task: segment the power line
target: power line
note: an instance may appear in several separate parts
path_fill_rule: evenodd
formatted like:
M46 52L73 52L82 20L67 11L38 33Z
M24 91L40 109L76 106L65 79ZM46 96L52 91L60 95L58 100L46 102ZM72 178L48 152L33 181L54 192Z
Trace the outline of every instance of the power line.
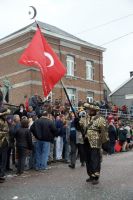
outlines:
M93 31L92 30L100 28L107 25L115 22L129 17L132 16L133 16L133 14L131 14L118 18L114 19L105 23L95 26L91 28L89 28L78 33L76 34L83 34L89 31Z
M131 34L133 34L133 32L129 32L131 33L128 33L122 36L116 38L108 42L102 44L99 46L102 46L113 42L125 37Z

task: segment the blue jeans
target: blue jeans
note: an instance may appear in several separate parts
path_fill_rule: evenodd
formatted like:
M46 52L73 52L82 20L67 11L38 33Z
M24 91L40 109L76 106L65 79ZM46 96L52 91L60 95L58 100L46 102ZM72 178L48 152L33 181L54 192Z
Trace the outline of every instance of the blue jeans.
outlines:
M43 170L47 168L47 164L48 158L50 151L50 142L43 141L37 140L36 145L35 161L35 166L36 170L40 170L41 169Z
M70 147L68 142L66 140L64 143L64 157L65 161L70 161Z

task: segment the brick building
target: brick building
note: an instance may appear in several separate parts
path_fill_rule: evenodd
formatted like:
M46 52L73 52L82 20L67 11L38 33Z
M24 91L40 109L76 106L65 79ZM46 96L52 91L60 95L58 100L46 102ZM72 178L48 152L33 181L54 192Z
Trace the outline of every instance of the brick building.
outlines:
M42 32L53 49L67 68L67 73L65 77L63 77L63 81L67 89L68 94L70 98L75 100L76 102L81 99L85 100L87 97L89 101L94 100L103 100L103 54L104 48L91 44L80 39L56 27L46 24L47 23L38 22ZM9 102L12 104L18 104L24 101L26 95L29 97L33 95L36 92L43 97L43 91L42 89L40 72L35 67L31 68L24 66L18 64L18 60L20 56L31 40L36 30L36 25L37 24L33 23L0 40L0 82L1 84L5 77L6 76L11 83L12 87L9 94ZM60 98L65 102L66 98L60 82L58 82L52 91L52 100Z

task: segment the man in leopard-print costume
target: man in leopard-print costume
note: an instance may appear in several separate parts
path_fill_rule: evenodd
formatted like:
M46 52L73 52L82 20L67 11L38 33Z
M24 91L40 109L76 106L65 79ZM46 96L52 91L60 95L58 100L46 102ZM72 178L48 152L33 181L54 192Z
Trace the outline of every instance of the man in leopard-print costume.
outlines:
M80 119L80 122L79 122L82 129L83 131L84 129L84 147L86 160L86 164L87 172L89 177L86 181L86 182L90 182L93 184L98 184L99 182L100 173L101 167L101 149L103 141L103 138L105 138L106 131L107 125L105 119L101 116L100 115L98 111L99 111L99 107L98 106L86 103L85 102L84 106L88 113L86 116L86 117Z
M5 172L6 168L7 156L8 145L9 131L8 125L6 119L7 114L10 114L10 110L9 109L1 108L0 109L0 183L3 183L5 180Z

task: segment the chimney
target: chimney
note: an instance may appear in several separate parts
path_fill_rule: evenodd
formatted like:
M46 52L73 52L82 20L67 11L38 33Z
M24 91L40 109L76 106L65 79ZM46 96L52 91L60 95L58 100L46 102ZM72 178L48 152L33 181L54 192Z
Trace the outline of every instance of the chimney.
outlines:
M132 77L133 75L133 71L130 71L130 77Z

